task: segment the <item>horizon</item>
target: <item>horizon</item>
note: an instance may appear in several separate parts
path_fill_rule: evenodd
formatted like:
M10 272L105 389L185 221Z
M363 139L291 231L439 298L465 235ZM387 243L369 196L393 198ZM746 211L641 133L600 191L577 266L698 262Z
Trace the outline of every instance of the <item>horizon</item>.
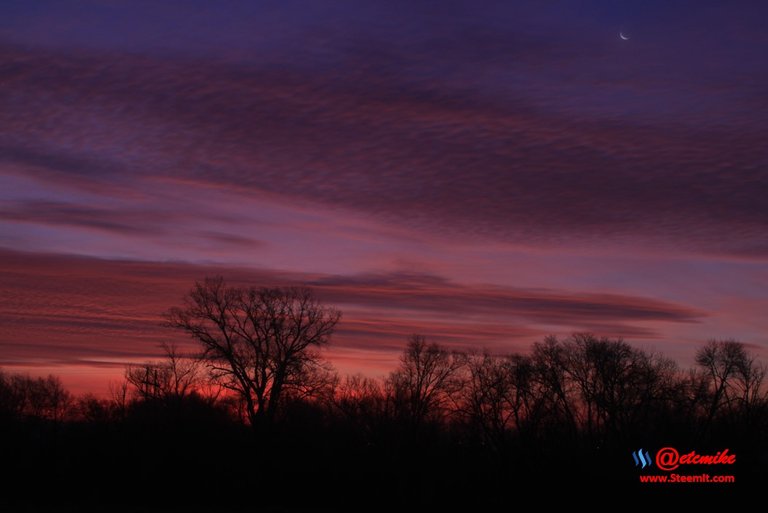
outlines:
M687 367L709 339L739 340L764 361L768 356L768 203L766 192L768 112L765 108L768 40L762 25L768 6L744 2L593 2L492 2L480 7L467 2L440 6L345 1L325 6L305 1L252 4L235 0L222 9L202 2L6 2L0 9L0 269L0 370L58 375L73 392L106 395L109 382L122 380L124 365L158 359L163 341L193 348L193 341L160 325L164 311L179 305L195 282L218 274L234 285L309 285L323 302L344 312L327 354L340 373L381 376L393 369L410 335L419 334L450 349L523 353L545 336L589 332L660 352Z

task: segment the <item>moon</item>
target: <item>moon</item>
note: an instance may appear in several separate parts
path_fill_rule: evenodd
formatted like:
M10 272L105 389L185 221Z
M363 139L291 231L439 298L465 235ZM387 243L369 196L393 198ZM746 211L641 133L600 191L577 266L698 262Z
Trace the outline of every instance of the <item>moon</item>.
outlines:
M623 34L623 32L620 32L619 35L622 40L628 40L631 38L628 36Z

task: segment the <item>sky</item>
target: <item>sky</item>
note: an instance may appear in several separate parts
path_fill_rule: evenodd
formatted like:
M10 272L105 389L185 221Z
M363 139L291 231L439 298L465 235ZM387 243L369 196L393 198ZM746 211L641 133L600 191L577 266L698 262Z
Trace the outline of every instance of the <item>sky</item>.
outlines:
M505 1L501 2L299 1L5 1L0 8L0 368L60 376L73 391L103 393L129 363L158 358L162 342L175 341L193 351L191 341L161 325L163 312L179 304L194 282L215 274L239 285L306 285L344 314L327 355L340 372L382 375L393 368L409 334L416 333L455 349L521 352L546 335L588 331L625 340L691 365L696 349L712 338L735 338L768 358L768 63L767 3L755 1Z

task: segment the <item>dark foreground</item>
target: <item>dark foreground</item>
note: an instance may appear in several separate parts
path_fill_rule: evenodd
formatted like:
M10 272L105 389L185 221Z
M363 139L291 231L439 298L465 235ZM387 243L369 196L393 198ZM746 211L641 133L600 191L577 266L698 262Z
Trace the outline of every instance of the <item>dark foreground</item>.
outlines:
M662 495L731 497L759 491L766 481L766 435L743 425L739 430L696 435L682 430L660 438L598 444L583 438L540 434L533 442L512 436L501 450L475 442L469 434L434 425L415 430L394 424L378 426L376 433L364 433L351 423L328 417L321 409L306 405L291 420L261 434L199 404L174 411L146 406L132 410L121 421L51 423L47 422L4 423L2 436L2 462L8 476L3 484L2 511L313 511L320 508L368 510L387 505L396 510L409 506L424 506L470 502L478 506L505 505L513 508L519 497L549 491L537 500L561 502L563 492L572 498L589 497L595 500L609 492L621 492L626 498ZM636 467L630 454L641 446L653 452L665 445L707 454L727 448L738 457L736 464L677 469L680 474L734 474L736 484L639 484L639 474L665 474L654 466L644 472Z

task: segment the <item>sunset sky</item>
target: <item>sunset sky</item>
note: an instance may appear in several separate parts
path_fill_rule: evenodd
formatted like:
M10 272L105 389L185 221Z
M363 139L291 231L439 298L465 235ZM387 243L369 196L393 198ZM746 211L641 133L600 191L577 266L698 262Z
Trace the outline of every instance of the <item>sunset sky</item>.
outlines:
M345 313L328 354L341 373L383 374L392 368L410 333L416 333L458 349L521 351L546 335L586 331L624 339L690 364L697 347L710 338L736 338L768 357L768 3L751 1L509 1L489 2L335 1L5 1L0 6L0 368L59 375L74 391L104 393L126 364L158 357L160 342L187 339L160 326L162 312L178 304L195 281L218 273L234 284L305 284Z

